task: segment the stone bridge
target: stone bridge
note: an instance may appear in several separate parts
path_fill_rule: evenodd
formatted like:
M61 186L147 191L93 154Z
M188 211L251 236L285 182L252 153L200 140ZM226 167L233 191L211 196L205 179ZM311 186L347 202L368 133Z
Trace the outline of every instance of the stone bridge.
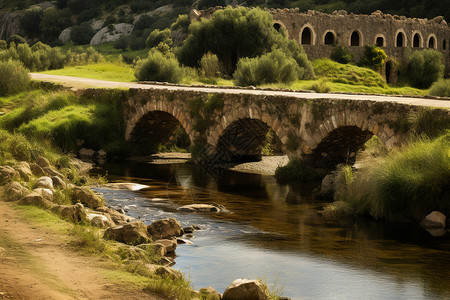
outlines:
M204 159L224 161L258 159L269 131L273 133L273 146L292 157L299 157L311 159L317 167L333 168L336 164L344 162L354 162L356 153L361 149L366 141L375 135L389 148L401 145L408 136L408 118L424 107L395 102L401 97L384 97L357 95L319 94L307 93L272 92L253 90L225 89L194 89L130 89L127 101L124 108L125 136L127 140L141 144L167 141L179 126L183 127L188 135L196 155ZM432 109L433 114L450 118L450 109Z

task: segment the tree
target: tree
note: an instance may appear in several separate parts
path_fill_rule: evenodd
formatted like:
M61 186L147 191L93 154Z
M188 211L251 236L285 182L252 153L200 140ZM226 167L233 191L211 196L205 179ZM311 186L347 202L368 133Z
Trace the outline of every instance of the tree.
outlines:
M113 45L114 48L117 49L122 49L122 51L125 51L127 49L128 45L128 38L123 35L121 35L118 40L115 41Z
M252 9L241 7L235 8L227 7L226 9L217 11L208 19L201 19L200 21L194 22L189 26L189 34L182 46L178 48L176 54L181 63L190 66L197 66L202 56L209 51L216 54L224 67L224 71L230 75L235 71L238 60L243 57L255 57L271 51L273 47L284 48L288 48L288 39L284 37L273 28L273 20L271 14L258 8Z
M148 58L144 60L138 61L135 73L135 77L140 81L151 80L157 81L178 83L181 79L182 75L181 69L177 60L172 54L167 56L163 54L155 49L149 51Z
M152 31L146 41L146 44L148 48L153 48L159 45L161 42L167 44L168 46L172 46L173 42L171 38L171 33L170 29L161 30L157 29L153 30L155 31Z
M38 9L33 9L27 10L23 16L20 21L21 27L23 31L28 38L35 38L40 36L41 32L39 24L41 23L42 15L43 17L43 12L41 8L36 8Z
M88 23L84 23L82 24L77 26L73 26L71 29L70 34L70 39L77 45L82 45L89 44L91 39L94 35L94 32L91 27Z
M432 49L427 49L420 51L416 51L407 55L403 63L402 62L401 75L413 86L419 88L429 88L431 84L435 82L443 76L444 66L442 62L442 55L439 51Z
M375 71L380 71L382 68L387 56L384 51L384 50L378 47L374 46L366 46L365 49L364 55L360 62L360 65L366 67L373 69Z
M45 10L43 14L42 19L40 26L42 33L42 38L44 41L51 42L57 39L61 31L70 26L71 22L70 21L70 16L68 10L59 10L52 7Z

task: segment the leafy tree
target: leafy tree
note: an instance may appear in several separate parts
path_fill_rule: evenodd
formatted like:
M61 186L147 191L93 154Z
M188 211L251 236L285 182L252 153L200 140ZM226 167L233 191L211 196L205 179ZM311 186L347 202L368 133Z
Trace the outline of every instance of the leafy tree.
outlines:
M83 23L83 24L75 26L72 27L70 33L70 39L77 45L82 45L89 44L91 39L94 35L94 32L89 24L90 23Z
M117 49L122 49L122 51L125 51L128 46L129 40L128 42L128 38L123 35L121 35L118 40L115 41L113 45L114 48Z
M376 71L380 71L387 57L383 49L380 48L375 46L366 46L365 49L364 55L360 62L360 65L363 66L368 67Z
M218 72L219 74L221 69L219 60L217 56L218 55L212 54L210 51L202 56L200 63L202 73L207 77L212 77L217 76Z
M149 51L148 58L138 62L135 73L136 78L141 81L150 80L166 82L171 82L176 83L180 81L182 76L181 69L177 60L173 55L174 54L166 56L160 52L155 49Z
M254 9L250 9L242 7L235 8L227 7L226 9L217 11L208 19L201 19L200 21L192 23L189 27L190 34L183 44L176 53L179 60L184 64L190 66L197 66L202 56L209 51L216 54L224 66L225 71L229 74L232 74L236 67L238 60L243 57L254 57L268 52L278 42L284 42L280 39L281 35L272 27L272 18L271 14L258 8Z
M161 30L157 29L154 29L149 36L146 41L146 44L148 48L153 48L159 45L161 42L167 44L168 46L172 46L173 42L171 38L171 33L170 29Z
M432 83L436 81L443 76L444 66L442 62L442 55L439 51L432 49L428 49L420 51L416 51L407 55L402 64L401 73L402 77L406 79L412 86L419 88L429 88Z
M62 30L70 26L71 22L70 21L70 13L66 10L59 10L55 8L49 8L44 11L40 25L40 27L42 34L42 39L45 41L50 42L58 38L59 35Z
M330 57L333 60L339 63L344 64L348 64L352 62L353 62L354 56L353 54L348 51L348 49L343 46L339 45L336 45Z
M181 30L182 32L187 33L188 33L188 28L190 24L190 20L188 15L186 14L182 15L179 15L175 22L171 25L170 29L173 31Z
M33 9L27 10L23 16L20 21L21 27L26 36L30 38L35 38L40 36L41 32L39 25L41 23L42 15L43 17L43 12L41 8L37 8L39 9Z

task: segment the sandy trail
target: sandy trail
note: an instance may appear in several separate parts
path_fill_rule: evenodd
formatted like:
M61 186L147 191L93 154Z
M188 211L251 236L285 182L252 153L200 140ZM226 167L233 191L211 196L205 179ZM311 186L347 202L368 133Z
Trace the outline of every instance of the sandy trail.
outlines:
M10 203L0 201L0 299L145 299L161 299L132 286L114 283L100 272L105 270L105 263L98 258L91 256L84 256L71 250L65 246L63 237L32 225L24 220L20 219Z

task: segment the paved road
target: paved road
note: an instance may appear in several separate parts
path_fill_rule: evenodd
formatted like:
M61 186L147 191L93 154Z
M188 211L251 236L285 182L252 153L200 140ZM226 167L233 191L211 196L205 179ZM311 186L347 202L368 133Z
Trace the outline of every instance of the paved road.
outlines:
M32 80L48 81L62 84L69 87L80 88L126 88L156 89L175 90L200 91L208 93L216 92L234 94L251 94L272 95L296 97L302 99L342 99L360 101L368 100L381 102L386 101L418 106L423 106L443 108L450 110L450 100L442 100L411 97L405 97L381 95L367 95L319 93L296 92L284 91L274 91L258 89L241 89L221 87L208 87L188 86L132 83L107 81L95 79L66 76L35 73L31 73Z

